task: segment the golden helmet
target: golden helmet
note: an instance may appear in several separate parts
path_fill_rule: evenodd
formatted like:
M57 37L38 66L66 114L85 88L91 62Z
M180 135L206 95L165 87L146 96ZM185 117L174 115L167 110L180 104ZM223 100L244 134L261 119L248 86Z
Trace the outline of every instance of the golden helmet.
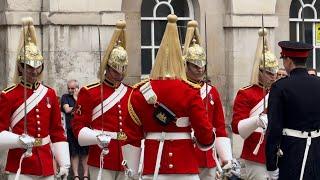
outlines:
M189 21L187 27L187 33L186 33L184 49L183 54L184 60L188 62L196 65L200 67L204 67L206 64L206 53L204 49L200 45L200 37L198 28L198 24L196 21L192 20L193 21Z
M114 32L110 42L105 52L102 63L100 67L100 72L99 76L101 81L105 80L104 79L104 73L106 69L107 66L109 66L118 72L122 74L125 74L127 69L128 63L128 55L126 49L126 36L125 32L126 22L123 20L119 20L116 24L116 28Z
M118 45L111 51L108 62L108 65L120 73L122 73L126 71L126 68L128 64L128 57L127 52L122 46ZM120 41L119 43L121 43Z
M268 31L265 29L260 28L258 32L259 37L256 52L255 59L252 71L251 82L251 84L259 84L259 72L264 70L274 74L278 71L279 67L278 61L276 57L270 50L270 46L267 37Z
M261 55L259 67L260 70L264 70L263 69L273 74L276 74L279 68L279 66L276 56L268 50L264 53L264 57L263 56L263 54ZM264 59L266 60L264 61L263 59Z
M28 18L23 18L22 21L23 26L21 34L20 39L18 54L17 59L17 63L24 63L34 68L36 68L40 67L43 63L43 56L42 56L40 51L37 46L37 42L35 28L33 24L33 19L30 17L26 17Z
M34 68L37 68L43 65L44 61L44 59L40 51L37 46L37 40L35 28L33 24L33 19L30 17L26 17L22 19L22 29L20 35L19 45L17 51L16 65L13 80L14 83L19 83L21 79L21 73L18 69L18 65L22 63L30 66ZM38 80L41 82L43 73L41 72L38 77Z

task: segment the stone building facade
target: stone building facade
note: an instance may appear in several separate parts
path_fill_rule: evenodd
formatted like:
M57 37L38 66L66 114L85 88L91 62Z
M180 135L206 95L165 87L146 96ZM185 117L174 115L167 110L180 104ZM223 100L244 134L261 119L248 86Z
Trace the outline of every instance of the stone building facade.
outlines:
M0 0L0 90L11 84L13 75L20 29L21 18L25 16L33 17L38 36L38 42L46 60L45 65L44 83L56 89L60 96L65 92L66 80L76 78L82 86L97 80L97 71L99 67L99 56L98 27L101 32L101 46L103 51L106 47L111 36L116 22L121 19L126 19L127 27L129 66L128 75L126 79L126 83L133 84L145 77L152 64L151 60L155 55L157 46L157 37L161 36L161 29L165 15L171 12L182 13L187 17L181 17L180 32L184 33L185 23L181 22L193 19L198 20L203 45L207 47L208 65L208 72L209 78L218 88L221 94L225 109L226 119L230 121L233 101L238 88L248 85L252 68L258 38L257 31L262 26L261 17L264 13L264 25L269 31L269 39L274 53L279 57L278 41L292 39L290 35L290 8L293 3L307 7L308 3L313 6L317 5L317 0ZM235 154L239 154L241 143L235 143ZM145 37L146 33L151 33L150 37ZM148 24L155 25L151 30ZM155 16L149 16L147 10Z

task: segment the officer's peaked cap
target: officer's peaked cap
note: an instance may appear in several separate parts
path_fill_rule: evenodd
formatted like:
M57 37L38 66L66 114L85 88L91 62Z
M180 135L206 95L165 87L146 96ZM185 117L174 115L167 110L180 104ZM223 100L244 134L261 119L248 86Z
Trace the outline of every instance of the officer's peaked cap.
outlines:
M290 41L282 41L277 44L282 48L281 56L286 57L292 57L303 58L307 58L309 54L309 51L313 49L313 47L312 45L300 42Z

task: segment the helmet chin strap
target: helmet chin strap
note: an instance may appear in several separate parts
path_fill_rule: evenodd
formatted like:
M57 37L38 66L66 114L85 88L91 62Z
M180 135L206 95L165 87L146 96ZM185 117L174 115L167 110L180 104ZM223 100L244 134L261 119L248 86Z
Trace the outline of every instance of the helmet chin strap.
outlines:
M122 79L118 81L117 79L116 81L116 79L110 72L108 76L107 74L105 77L106 82L111 86L114 87L118 87L120 84L122 80Z

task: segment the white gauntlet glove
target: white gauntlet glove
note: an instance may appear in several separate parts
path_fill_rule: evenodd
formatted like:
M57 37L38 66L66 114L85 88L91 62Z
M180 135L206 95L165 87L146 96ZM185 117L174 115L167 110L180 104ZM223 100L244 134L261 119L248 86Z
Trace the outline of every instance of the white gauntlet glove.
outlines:
M216 176L216 180L222 180L226 178L229 179L237 179L241 177L241 168L240 163L235 159L231 159L233 160L227 161L229 162L222 167L222 172L218 172L217 170Z
M52 151L55 158L58 163L59 167L56 177L65 180L67 179L69 169L71 165L70 164L69 146L67 142L63 141L59 142L57 142L52 144Z
M32 156L32 149L34 145L35 141L35 138L26 134L23 134L19 136L19 140L22 145L25 150L26 148L26 157L28 157Z
M58 173L56 175L57 178L60 178L64 180L67 180L68 174L69 169L65 167L59 167Z
M226 176L228 177L237 176L235 177L240 177L241 175L240 170L241 172L241 167L239 162L235 159L233 159L230 161L222 168L225 173Z
M142 150L142 148L130 145L131 144L128 144L121 147L122 151L123 159L122 166L124 167L126 176L130 179L138 180L140 177L140 173L138 172L139 168L140 157Z
M267 128L268 124L268 119L267 114L263 113L262 112L259 116L259 118L257 120L257 125L262 128L265 129Z
M98 146L103 150L103 154L105 154L105 155L109 153L109 151L108 146L111 140L111 137L105 134L100 134L97 136Z

